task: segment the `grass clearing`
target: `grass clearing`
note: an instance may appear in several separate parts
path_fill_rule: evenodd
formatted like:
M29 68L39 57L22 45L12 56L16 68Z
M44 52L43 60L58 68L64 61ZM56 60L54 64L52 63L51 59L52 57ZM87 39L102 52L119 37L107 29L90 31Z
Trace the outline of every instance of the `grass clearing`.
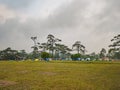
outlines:
M10 61L1 61L0 64L0 90L120 90L120 62L82 62L64 61L60 61L42 62L44 61L39 62L27 61L22 62Z

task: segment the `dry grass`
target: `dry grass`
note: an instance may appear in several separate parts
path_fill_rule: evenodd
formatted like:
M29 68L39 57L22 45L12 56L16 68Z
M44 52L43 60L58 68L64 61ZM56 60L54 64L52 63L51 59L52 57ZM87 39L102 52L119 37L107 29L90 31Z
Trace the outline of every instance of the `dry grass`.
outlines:
M47 62L39 62L27 61L23 62L7 61L1 61L0 64L0 90L120 90L120 63L118 62L79 62L65 61L61 61L55 62L57 61Z
M10 81L0 80L0 86L3 87L14 85L16 84L16 82Z

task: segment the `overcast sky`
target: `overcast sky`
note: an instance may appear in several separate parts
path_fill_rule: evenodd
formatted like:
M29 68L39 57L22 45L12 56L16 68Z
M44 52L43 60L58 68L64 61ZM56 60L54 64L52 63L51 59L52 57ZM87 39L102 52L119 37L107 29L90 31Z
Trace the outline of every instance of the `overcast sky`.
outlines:
M102 49L100 48L104 48L108 49L108 45L111 43L110 40L113 36L118 34L119 32L120 34L120 0L0 0L0 50L2 50L8 47L10 47L13 49L21 50L24 49L28 51L28 52L32 51L31 47L33 44L32 39L31 41L30 37L35 36L37 36L40 43L48 41L46 39L46 38L48 34L52 34L56 37L62 39L63 43L67 45L71 48L72 44L76 41L81 41L83 45L85 45L88 52L90 53L94 52L98 52Z

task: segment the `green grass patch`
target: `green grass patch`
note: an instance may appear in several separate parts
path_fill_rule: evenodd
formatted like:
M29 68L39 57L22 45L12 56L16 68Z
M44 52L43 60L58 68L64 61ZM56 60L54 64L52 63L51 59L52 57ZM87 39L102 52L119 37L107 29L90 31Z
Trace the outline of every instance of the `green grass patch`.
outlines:
M97 61L87 62L69 61L52 61L48 62L40 61L37 62L31 61L18 62L14 61L1 61L0 64L0 90L120 90L120 62L103 62Z

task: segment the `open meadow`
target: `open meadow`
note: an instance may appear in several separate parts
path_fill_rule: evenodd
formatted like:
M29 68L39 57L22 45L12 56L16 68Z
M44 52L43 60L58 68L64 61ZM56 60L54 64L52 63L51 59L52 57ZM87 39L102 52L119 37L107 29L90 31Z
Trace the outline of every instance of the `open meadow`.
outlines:
M52 61L48 62L42 61L34 62L36 61L18 61L20 62L14 61L0 61L0 90L120 90L120 62L101 62L97 61L93 62L89 62L61 61Z

